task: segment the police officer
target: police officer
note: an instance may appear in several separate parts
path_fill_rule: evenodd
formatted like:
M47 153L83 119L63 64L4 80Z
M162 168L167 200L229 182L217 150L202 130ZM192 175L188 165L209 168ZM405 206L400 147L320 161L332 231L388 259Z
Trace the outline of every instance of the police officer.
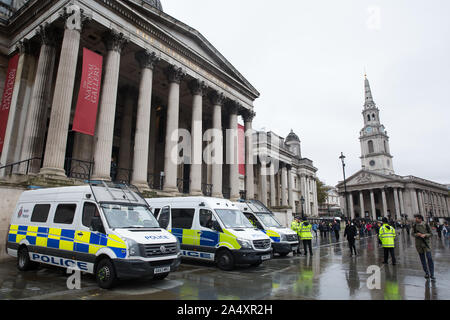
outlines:
M297 252L294 251L294 255L296 253L301 254L300 243L300 224L300 217L298 216L296 216L292 222L291 225L291 229L297 233L298 241L299 239L299 245L297 249Z
M312 225L308 222L306 218L303 218L303 222L301 223L300 230L300 237L303 243L304 248L306 257L308 249L309 247L309 252L311 257L313 255L312 250Z
M389 253L391 256L393 266L394 265L396 265L396 261L394 249L395 245L395 241L396 233L394 227L390 226L388 223L387 217L386 219L385 216L382 220L382 226L380 227L379 234L379 238L381 242L382 246L384 250L384 259L383 263L388 265L388 261Z

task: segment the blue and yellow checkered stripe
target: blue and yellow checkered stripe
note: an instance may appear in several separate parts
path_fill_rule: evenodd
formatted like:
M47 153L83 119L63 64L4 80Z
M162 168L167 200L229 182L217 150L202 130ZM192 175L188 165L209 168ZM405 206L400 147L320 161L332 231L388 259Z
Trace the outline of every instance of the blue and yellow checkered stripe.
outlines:
M281 240L281 239L280 235L276 232L272 230L264 230L263 232L268 236L275 242L280 242Z
M27 226L11 225L8 237L8 242L15 243L19 243L25 239L32 245L42 247L77 252L91 254L96 254L99 249L107 247L112 250L118 258L126 258L126 245L124 241L115 235L107 235L94 233L87 231L78 231L71 229L52 228L32 226Z
M189 229L174 228L169 230L178 240L181 244L186 245L214 247L225 246L231 249L240 249L241 247L236 240L236 236L226 230L222 233L217 232L213 231L204 231Z

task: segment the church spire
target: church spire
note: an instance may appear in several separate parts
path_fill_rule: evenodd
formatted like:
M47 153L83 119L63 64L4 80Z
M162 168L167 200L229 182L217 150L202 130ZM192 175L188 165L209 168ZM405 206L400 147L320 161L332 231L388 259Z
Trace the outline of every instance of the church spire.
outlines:
M375 107L375 103L374 103L372 94L370 86L369 81L367 78L367 75L365 75L365 105L364 103L365 108Z

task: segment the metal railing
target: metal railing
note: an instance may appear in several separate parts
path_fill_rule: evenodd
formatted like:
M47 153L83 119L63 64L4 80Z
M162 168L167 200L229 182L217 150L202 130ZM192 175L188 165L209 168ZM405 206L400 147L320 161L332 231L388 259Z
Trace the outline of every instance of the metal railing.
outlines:
M71 158L66 158L65 163L65 168L64 166L65 172L67 177L79 180L89 180L91 179L94 162L92 161L87 161Z
M222 192L224 198L226 199L230 199L231 197L231 188L223 187Z
M179 192L184 194L188 194L189 192L189 179L184 179L178 178L177 181L177 187Z
M132 169L120 168L116 168L115 171L115 175L112 171L112 174L111 179L115 182L126 184L131 184L132 177L133 171Z
M150 188L156 190L163 190L164 182L164 176L160 175L162 174L157 174L150 173L148 176L147 180Z
M39 158L35 157L35 158L28 159L13 163L0 167L0 170L5 170L5 175L9 175L10 176L14 173L23 173L26 175L28 175L32 166L32 164L38 161L39 161L39 168L41 167L42 159L43 158ZM14 171L15 166L17 170ZM20 168L24 167L23 170Z

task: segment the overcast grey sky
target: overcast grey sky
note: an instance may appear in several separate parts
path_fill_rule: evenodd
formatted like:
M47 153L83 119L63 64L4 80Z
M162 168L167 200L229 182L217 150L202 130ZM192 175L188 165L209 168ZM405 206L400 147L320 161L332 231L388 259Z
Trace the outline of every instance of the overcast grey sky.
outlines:
M199 31L243 74L262 95L255 102L256 117L254 121L254 128L270 130L285 137L292 127L302 140L302 156L310 158L318 169L318 178L333 186L343 178L339 157L341 150L347 156L347 176L361 169L360 156L359 133L363 126L362 110L364 101L364 73L366 69L375 102L380 110L380 117L390 137L390 145L395 173L402 175L412 175L442 183L450 183L450 96L450 0L299 0L161 0L165 12Z

